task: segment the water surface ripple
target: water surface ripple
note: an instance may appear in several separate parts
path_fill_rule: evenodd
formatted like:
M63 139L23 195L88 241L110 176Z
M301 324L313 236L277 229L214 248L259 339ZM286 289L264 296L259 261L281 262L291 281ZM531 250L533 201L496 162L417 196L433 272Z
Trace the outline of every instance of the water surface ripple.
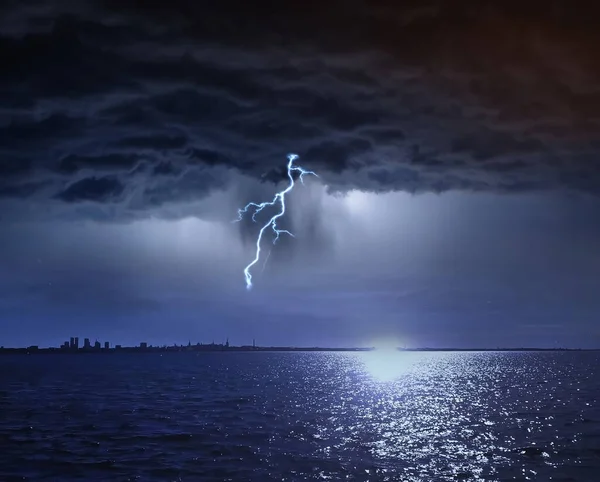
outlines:
M177 353L2 356L0 360L0 480L223 481L290 481L313 480L394 481L517 480L554 481L600 481L600 374L600 352L404 353L382 351L366 353Z

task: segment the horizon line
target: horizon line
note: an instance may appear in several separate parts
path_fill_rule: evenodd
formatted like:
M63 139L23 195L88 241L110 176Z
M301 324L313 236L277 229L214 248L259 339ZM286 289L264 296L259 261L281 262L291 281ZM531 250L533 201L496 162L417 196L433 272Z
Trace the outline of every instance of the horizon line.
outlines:
M128 346L120 344L107 345L99 342L83 346L76 346L70 345L66 342L59 347L51 346L44 347L37 345L32 345L21 347L0 346L0 352L55 352L68 353L79 352L140 351L154 352L159 351L329 351L403 351L408 352L431 351L461 352L470 351L480 352L491 351L600 351L600 347L591 348L573 347L512 346L496 347L473 346L469 347L455 347L451 346L439 347L424 346L418 347L394 346L381 347L373 346L342 346L334 347L311 345L277 345L259 346L254 343L250 345L231 345L227 342L223 343L213 343L205 343L171 344L153 345L142 341L137 345Z

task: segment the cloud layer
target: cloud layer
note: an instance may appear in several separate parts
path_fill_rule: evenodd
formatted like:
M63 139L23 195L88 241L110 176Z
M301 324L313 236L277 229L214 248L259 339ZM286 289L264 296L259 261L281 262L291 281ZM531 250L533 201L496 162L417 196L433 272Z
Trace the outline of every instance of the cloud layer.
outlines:
M466 190L505 192L557 190L596 194L600 193L600 58L594 53L600 34L592 21L599 12L577 10L566 3L468 2L381 2L305 3L286 7L259 2L252 8L241 2L171 2L13 2L4 7L0 31L0 198L62 207L98 203L110 219L145 216L206 198L210 193L239 182L238 174L269 184L283 179L286 153L298 152L305 167L317 170L331 190L435 192Z

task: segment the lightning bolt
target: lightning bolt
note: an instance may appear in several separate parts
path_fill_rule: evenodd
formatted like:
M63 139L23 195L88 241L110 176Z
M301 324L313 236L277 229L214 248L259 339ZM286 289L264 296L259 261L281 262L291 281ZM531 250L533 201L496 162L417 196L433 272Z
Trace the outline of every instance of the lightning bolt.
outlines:
M290 231L277 228L277 220L283 216L286 210L285 195L291 191L295 184L293 176L294 171L299 172L299 178L303 185L304 183L303 175L313 175L319 177L314 172L306 170L298 166L294 165L294 161L299 158L297 154L288 154L287 173L289 180L289 184L286 189L276 193L272 201L259 203L250 202L243 208L238 210L238 218L232 222L239 222L250 209L254 209L252 216L252 221L256 223L256 215L269 206L275 206L279 204L280 210L277 214L273 215L265 225L260 229L256 243L256 252L255 257L251 263L244 269L244 273L246 284L248 290L252 289L252 277L250 270L260 259L262 236L267 229L271 228L275 236L272 244L276 244L281 234L286 234L295 237Z

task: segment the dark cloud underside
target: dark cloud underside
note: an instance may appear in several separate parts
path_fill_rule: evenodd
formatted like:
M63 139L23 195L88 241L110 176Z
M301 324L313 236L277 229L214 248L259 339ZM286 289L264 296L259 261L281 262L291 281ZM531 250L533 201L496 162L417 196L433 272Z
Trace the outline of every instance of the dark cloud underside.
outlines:
M44 201L120 203L126 210L134 199L137 211L202 198L213 189L223 188L236 171L266 182L280 181L287 152L299 152L304 166L318 171L323 181L335 189L432 191L475 190L506 192L557 190L600 193L600 33L596 24L600 7L575 8L573 2L339 2L263 3L174 1L166 2L10 2L4 6L0 28L0 196Z

